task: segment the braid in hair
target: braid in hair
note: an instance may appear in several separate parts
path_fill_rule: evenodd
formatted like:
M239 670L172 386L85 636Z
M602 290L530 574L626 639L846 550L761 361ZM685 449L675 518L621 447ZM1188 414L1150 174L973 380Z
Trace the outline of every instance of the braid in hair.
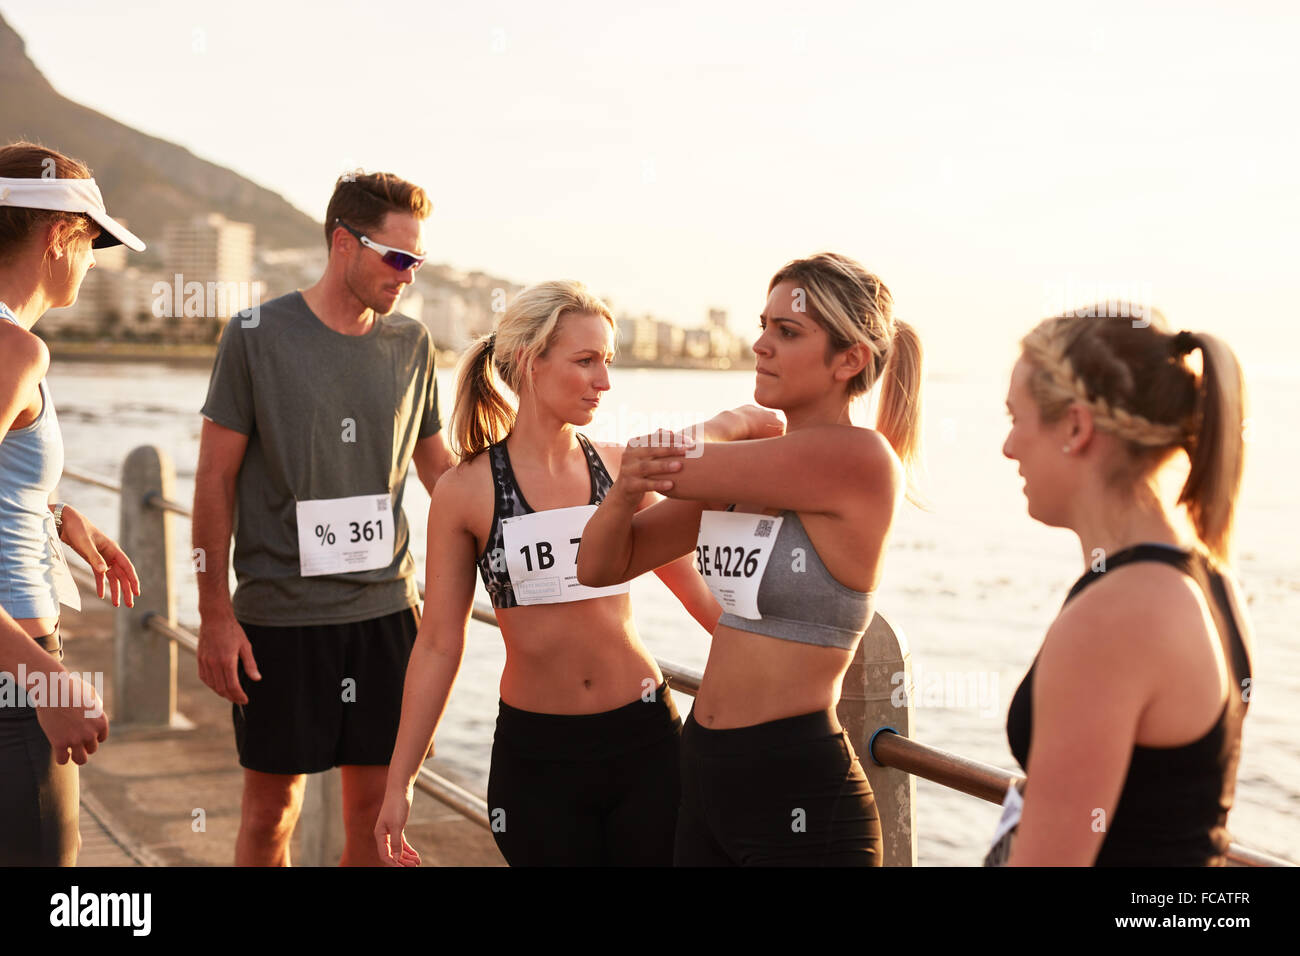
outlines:
M1022 345L1025 356L1037 368L1036 391L1047 418L1072 402L1079 402L1091 410L1096 428L1139 446L1150 448L1185 445L1193 440L1198 430L1194 414L1175 424L1156 422L1123 405L1119 397L1108 398L1098 389L1090 390L1087 383L1076 372L1069 353L1083 351L1101 354L1088 356L1110 374L1112 388L1129 398L1132 394L1133 376L1131 370L1106 349L1106 343L1083 335L1088 329L1083 320L1063 317L1045 321L1024 338Z

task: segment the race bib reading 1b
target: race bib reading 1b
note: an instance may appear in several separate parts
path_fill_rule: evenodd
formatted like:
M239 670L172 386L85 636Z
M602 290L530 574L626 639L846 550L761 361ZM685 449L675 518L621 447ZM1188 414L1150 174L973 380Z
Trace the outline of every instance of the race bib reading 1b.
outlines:
M388 566L393 561L395 536L390 496L386 494L368 495L297 502L298 539L300 554L300 572L303 577L371 570Z
M503 519L501 524L507 569L518 605L532 605L571 602L627 593L630 586L628 582L606 587L594 588L579 584L576 573L576 559L583 530L598 506L585 505L549 510Z
M752 620L762 619L757 607L758 590L775 541L783 521L783 517L737 512L706 511L702 513L696 552L696 567L725 613Z

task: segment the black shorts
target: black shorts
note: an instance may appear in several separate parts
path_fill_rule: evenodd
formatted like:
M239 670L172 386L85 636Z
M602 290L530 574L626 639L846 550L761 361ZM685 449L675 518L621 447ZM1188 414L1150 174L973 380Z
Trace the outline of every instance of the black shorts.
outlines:
M75 866L78 851L79 781L78 765L69 758L63 765L58 763L32 706L28 706L14 676L10 673L0 679L13 686L6 688L4 695L15 694L15 705L0 707L0 866ZM63 659L61 637L57 626L52 634L34 640L60 663Z
M510 866L670 866L680 793L680 719L665 682L649 700L638 700L611 711L587 715L551 715L520 710L501 702L492 752L487 798L494 839Z
M876 866L882 865L881 832L873 792L846 734L842 730L832 709L735 729L712 730L703 727L689 714L682 735L682 801L676 838L675 864L679 866Z
M387 765L391 759L400 719L405 672L421 618L414 607L378 618L348 624L281 627L241 624L250 644L262 680L249 680L240 662L240 683L249 699L247 706L231 705L240 766L260 772L282 774L318 773L342 765Z

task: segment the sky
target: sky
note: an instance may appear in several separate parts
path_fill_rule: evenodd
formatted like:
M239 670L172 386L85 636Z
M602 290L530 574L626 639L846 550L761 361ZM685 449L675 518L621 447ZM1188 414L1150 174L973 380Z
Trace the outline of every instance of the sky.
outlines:
M1176 327L1222 334L1254 373L1294 378L1299 335L1293 286L1300 220L1300 124L1295 123L1300 8L1286 3L817 3L665 3L634 11L596 2L364 5L324 0L313 4L0 0L0 13L26 39L28 54L61 93L137 129L176 142L271 189L319 220L338 174L347 168L386 169L425 186L436 202L426 241L432 259L525 282L578 277L623 310L699 325L710 307L726 308L737 332L755 331L771 273L789 259L826 249L852 255L880 276L894 293L897 314L920 329L934 371L1004 374L1019 338L1048 313L1106 296L1140 298L1160 307Z

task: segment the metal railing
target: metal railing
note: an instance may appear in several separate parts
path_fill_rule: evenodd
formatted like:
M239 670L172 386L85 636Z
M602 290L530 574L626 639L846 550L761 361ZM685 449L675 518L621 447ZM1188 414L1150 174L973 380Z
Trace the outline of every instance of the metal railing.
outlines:
M868 747L868 754L872 760L993 803L1000 805L1009 786L1024 779L1022 775L950 753L893 733L883 732L875 735ZM1287 860L1234 842L1230 844L1226 854L1227 864L1235 866L1272 866L1289 867L1297 865Z
M906 640L877 612L844 679L837 714L859 753L870 757L862 763L874 792L881 823L886 865L916 865L915 781L918 777L998 805L1020 775L909 739L913 714L911 667ZM118 493L121 505L120 545L132 559L141 580L141 596L132 610L124 605L116 611L114 681L117 717L121 723L184 727L176 712L176 647L197 653L198 636L176 624L171 569L171 514L192 518L191 510L173 500L174 469L165 453L153 446L139 446L125 458L121 484L66 467L62 476ZM328 865L337 860L342 847L340 778L337 768L317 776L305 799L300 824L304 864ZM492 829L486 800L422 765L415 786L485 829ZM1233 842L1226 855L1230 866L1295 866L1290 861ZM659 667L675 692L696 695L702 674L660 659ZM472 619L498 627L493 608L475 603ZM903 706L896 706L892 699L900 671L909 690ZM93 586L88 573L78 575Z

